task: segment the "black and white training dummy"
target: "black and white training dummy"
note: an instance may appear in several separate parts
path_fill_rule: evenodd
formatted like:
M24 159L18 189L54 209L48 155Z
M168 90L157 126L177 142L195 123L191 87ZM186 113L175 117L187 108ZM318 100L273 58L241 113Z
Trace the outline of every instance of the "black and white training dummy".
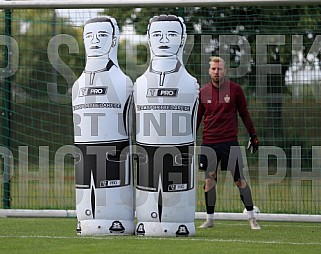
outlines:
M172 15L162 15L151 18L147 30L148 40L151 54L151 58L149 66L145 73L136 80L134 87L134 98L136 118L136 152L138 156L137 171L136 200L136 212L137 218L136 235L155 236L193 236L195 232L194 218L195 214L195 140L196 134L195 130L199 87L195 78L188 73L183 64L183 48L186 41L186 28L182 18Z
M89 20L85 23L83 36L87 58L85 69L74 85L72 91L72 101L74 128L74 142L79 155L76 159L75 166L76 196L76 210L78 222L77 233L81 235L122 234L134 234L135 227L134 222L133 179L131 155L132 103L132 92L133 86L131 81L121 70L118 65L117 54L119 31L116 21L110 17L102 17Z

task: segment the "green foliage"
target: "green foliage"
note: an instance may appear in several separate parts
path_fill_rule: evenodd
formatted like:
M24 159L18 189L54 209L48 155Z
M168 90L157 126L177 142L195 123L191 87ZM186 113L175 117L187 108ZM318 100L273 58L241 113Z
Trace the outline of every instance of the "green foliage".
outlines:
M66 78L59 73L55 75L57 67L48 57L48 47L50 40L57 35L66 34L75 38L78 43L79 54L69 54L69 48L64 45L59 46L59 56L66 66L71 68L77 77L81 73L85 58L82 44L82 31L78 28L72 25L68 19L57 17L53 10L29 10L13 10L11 17L12 30L11 37L17 42L19 49L19 56L14 56L19 58L19 68L12 78L15 85L23 89L30 94L37 97L42 96L47 94L47 83L58 82L58 87L62 87L65 92L68 86ZM1 19L4 24L4 15Z

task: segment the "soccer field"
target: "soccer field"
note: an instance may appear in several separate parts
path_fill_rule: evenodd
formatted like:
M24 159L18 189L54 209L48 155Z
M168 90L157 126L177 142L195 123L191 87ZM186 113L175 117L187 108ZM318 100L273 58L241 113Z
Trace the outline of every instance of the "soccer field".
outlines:
M0 253L21 253L25 254L44 253L57 253L61 254L66 253L70 254L75 253L133 253L144 254L173 253L177 254L198 253L310 253L321 253L321 224L315 223L271 222L260 221L263 230L255 231L250 229L246 221L217 221L215 227L208 229L197 229L194 237L169 238L127 236L115 236L83 237L77 236L75 231L76 225L76 218L0 218ZM196 226L200 225L201 221L196 220Z

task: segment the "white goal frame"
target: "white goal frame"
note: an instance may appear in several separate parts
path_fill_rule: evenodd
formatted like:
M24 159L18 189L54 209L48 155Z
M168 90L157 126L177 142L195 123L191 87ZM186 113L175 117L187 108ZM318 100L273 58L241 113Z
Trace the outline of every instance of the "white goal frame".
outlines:
M76 210L44 210L22 209L0 209L0 217L35 217L44 218L48 217L63 218L76 218ZM277 214L259 213L255 215L257 219L263 221L275 221L308 222L312 222L321 223L321 215L296 214ZM214 216L216 220L221 220L238 221L247 220L247 213L231 213L215 212ZM206 219L206 212L195 212L195 219Z
M39 9L43 8L54 9L70 9L93 8L129 7L186 7L195 6L199 7L210 6L220 7L225 6L258 6L293 5L317 5L321 4L321 0L308 0L304 1L300 0L263 0L259 1L255 0L236 0L232 1L228 0L164 0L161 1L157 0L119 0L115 1L103 0L67 0L63 1L57 0L9 0L0 0L0 8L7 9Z

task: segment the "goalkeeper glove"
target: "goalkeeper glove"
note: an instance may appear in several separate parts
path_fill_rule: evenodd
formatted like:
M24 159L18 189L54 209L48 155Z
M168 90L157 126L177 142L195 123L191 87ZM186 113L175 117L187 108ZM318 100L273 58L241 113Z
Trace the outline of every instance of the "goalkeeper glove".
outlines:
M199 157L199 170L202 171L206 171L207 169L207 158L204 154L200 154Z
M247 148L250 152L251 153L255 153L258 149L259 145L259 141L256 135L251 135L250 139L249 140Z

